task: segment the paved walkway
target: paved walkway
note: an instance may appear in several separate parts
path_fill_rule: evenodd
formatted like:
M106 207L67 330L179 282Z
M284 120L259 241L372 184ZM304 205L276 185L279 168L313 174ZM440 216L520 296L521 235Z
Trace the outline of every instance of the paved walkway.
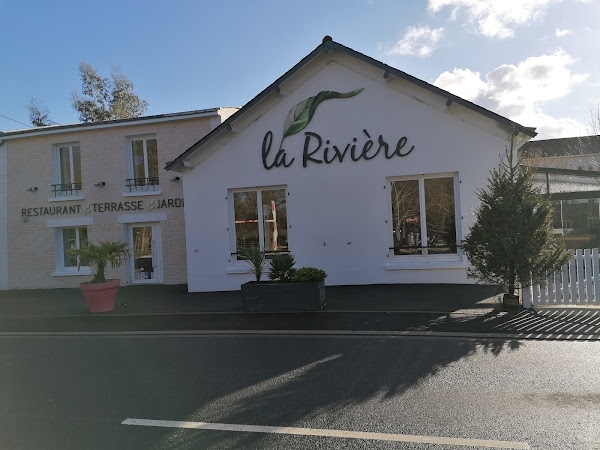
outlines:
M327 287L327 311L352 311L383 312L404 311L451 312L461 309L492 309L500 306L496 287L477 285L462 285L432 284L430 285L389 285L333 286ZM140 285L136 286L122 286L119 291L115 309L105 315L222 312L243 312L241 292L235 291L200 293L188 293L186 285ZM76 315L89 314L81 293L78 289L40 289L36 290L22 290L0 291L0 315Z
M115 309L109 313L89 314L79 289L63 289L0 291L0 333L31 332L185 332L189 331L324 332L397 333L423 334L454 333L461 335L556 339L586 339L600 340L600 312L596 310L503 311L495 287L468 285L397 285L333 286L327 287L327 310L299 313L247 313L243 311L240 292L188 293L185 286L125 286L120 289Z

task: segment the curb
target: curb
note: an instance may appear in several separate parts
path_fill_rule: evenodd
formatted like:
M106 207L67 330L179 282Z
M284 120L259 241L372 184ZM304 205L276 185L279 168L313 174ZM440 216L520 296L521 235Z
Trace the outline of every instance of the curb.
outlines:
M374 331L352 330L187 330L183 331L175 330L171 331L139 331L95 332L0 332L0 338L37 337L152 337L160 336L181 337L236 336L263 336L267 335L278 336L333 336L388 337L427 337L438 338L445 337L479 339L491 339L573 341L600 341L600 335L591 335L528 333L494 333L458 332L412 331Z
M96 313L74 314L0 314L0 320L5 319L34 319L79 318L107 318L130 317L167 316L187 315L191 316L198 315L285 315L308 314L321 314L325 315L336 314L420 314L443 315L470 316L480 316L486 314L478 311L474 312L469 312L465 310L455 311L434 311L418 310L414 311L394 310L316 310L314 311L264 311L259 312L249 311L195 311L173 312L120 313Z

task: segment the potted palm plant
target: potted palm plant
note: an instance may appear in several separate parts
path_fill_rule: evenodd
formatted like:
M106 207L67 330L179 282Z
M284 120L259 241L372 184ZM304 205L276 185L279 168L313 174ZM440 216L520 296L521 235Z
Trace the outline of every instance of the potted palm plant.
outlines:
M323 270L310 267L294 268L295 262L294 257L290 254L278 254L267 260L264 252L256 248L247 248L240 252L257 279L241 285L243 304L246 311L272 312L277 311L298 311L319 310L325 308L326 302L324 279L328 276ZM270 281L261 281L261 275L268 270Z
M118 288L120 284L120 280L106 280L105 275L105 269L109 263L113 269L119 267L130 255L130 250L127 243L116 241L101 241L97 245L85 240L79 249L72 249L68 251L78 257L78 270L83 262L90 266L95 272L91 281L81 283L80 286L89 309L92 313L109 311L113 309L115 302Z

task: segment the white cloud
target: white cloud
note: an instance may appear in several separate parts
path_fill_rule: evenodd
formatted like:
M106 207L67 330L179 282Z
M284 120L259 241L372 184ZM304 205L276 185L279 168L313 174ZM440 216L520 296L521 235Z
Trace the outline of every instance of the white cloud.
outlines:
M587 134L585 124L569 118L556 118L543 113L539 108L532 108L531 110L525 111L521 114L510 118L516 122L528 126L535 126L538 134L537 139L547 139L565 137L573 137Z
M427 26L424 27L411 27L407 28L406 32L402 39L395 44L388 53L406 56L417 56L423 58L429 58L437 48L438 43L442 38L444 34L444 28L431 29Z
M450 20L456 20L461 11L465 11L468 23L475 27L477 33L490 37L503 39L513 37L515 27L536 20L543 16L548 6L553 3L557 3L563 0L429 0L427 8L435 14L446 7L451 8Z
M585 74L573 74L568 66L575 62L573 58L564 51L560 50L553 54L527 58L516 66L512 65L502 65L486 75L488 97L496 101L499 108L507 109L516 106L544 102L563 97L569 93L574 85L583 81L589 76Z
M554 118L542 112L541 104L568 95L573 87L586 79L589 74L574 74L569 67L575 60L564 51L560 50L552 54L528 58L516 65L508 64L501 65L487 74L483 80L478 72L474 72L467 69L455 69L451 72L445 71L435 80L434 85L451 92L468 100L475 101L483 106L526 126L536 126L542 138L578 135L585 128L583 124L568 118Z
M436 86L449 91L458 96L467 100L473 101L485 93L486 83L482 81L479 72L473 72L468 69L455 69L451 72L445 71L439 76L434 83Z
M556 37L560 38L561 37L571 35L574 33L573 30L569 29L561 29L557 28L556 27L555 32Z

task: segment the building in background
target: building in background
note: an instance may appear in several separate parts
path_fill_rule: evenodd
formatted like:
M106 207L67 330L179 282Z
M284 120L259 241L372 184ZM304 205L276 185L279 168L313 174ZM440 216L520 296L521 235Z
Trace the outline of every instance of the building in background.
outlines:
M567 248L573 249L586 248L596 248L600 246L600 136L579 136L577 137L530 141L523 145L520 150L522 164L536 167L537 173L536 177L542 191L551 197L554 207L553 225L555 234L563 239Z
M130 243L134 256L122 267L108 272L107 277L121 279L122 283L159 283L178 284L187 282L185 246L183 189L178 175L164 170L166 164L225 120L237 108L215 108L203 110L103 122L43 127L0 133L0 289L74 287L90 278L90 270L82 260L78 271L78 260L67 251L72 248L78 248L85 239L92 241L124 241Z

